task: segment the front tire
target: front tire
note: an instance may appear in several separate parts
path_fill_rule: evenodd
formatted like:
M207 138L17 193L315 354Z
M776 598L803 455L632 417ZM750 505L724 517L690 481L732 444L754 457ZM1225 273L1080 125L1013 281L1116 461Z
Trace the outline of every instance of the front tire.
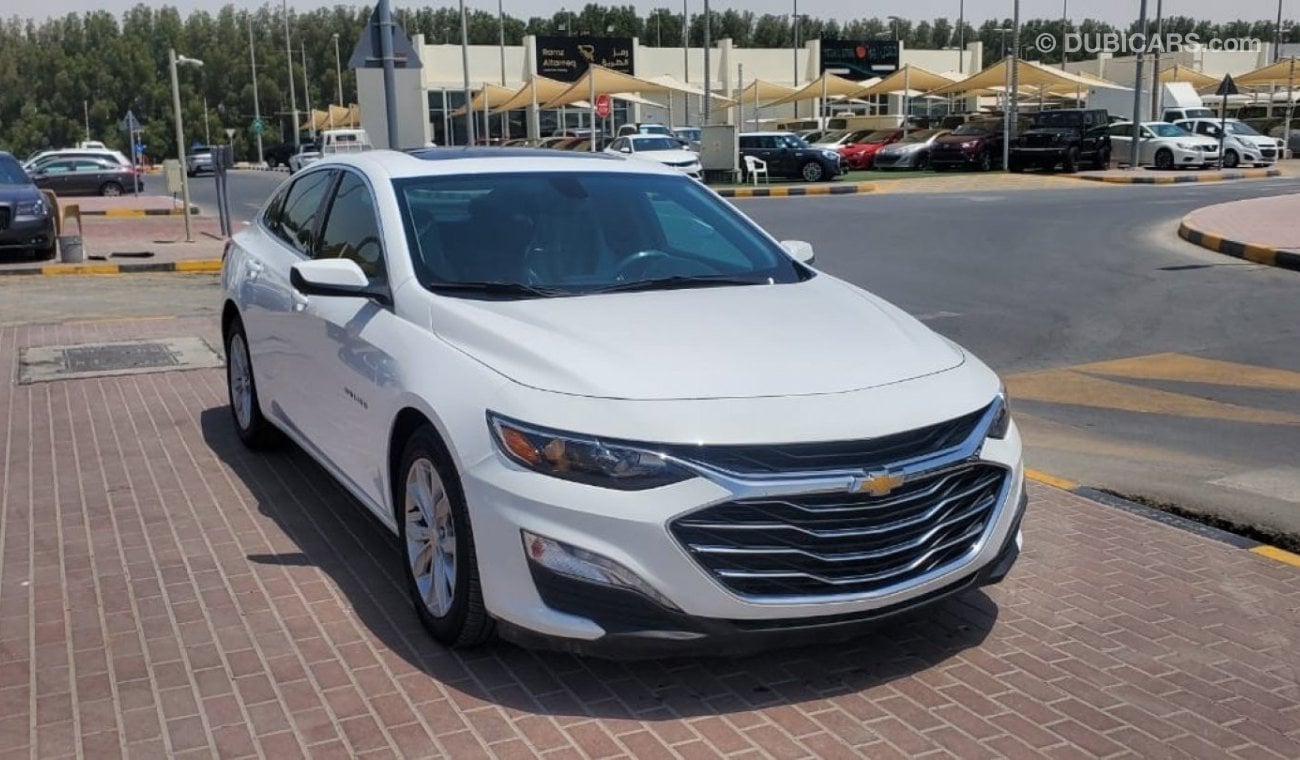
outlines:
M1154 155L1154 164L1157 169L1164 170L1170 170L1174 168L1174 159L1172 151L1166 148L1162 148Z
M123 189L122 185L116 182L107 182L102 185L101 186L99 191L101 196L108 197L120 197L123 193Z
M819 162L815 161L809 161L802 166L801 175L806 182L818 182L822 180L825 174L825 170Z
M1071 146L1066 151L1063 161L1063 171L1066 173L1073 173L1077 171L1079 162L1079 153L1078 148Z
M493 638L494 624L484 604L470 519L460 482L450 457L430 426L424 425L407 440L401 460L401 478L395 486L395 501L400 506L398 520L406 585L413 606L421 622L434 638L446 646L458 648L480 645Z
M282 440L280 432L263 416L258 397L252 363L245 332L240 321L237 317L229 327L226 337L226 372L230 408L236 431L241 441L248 447L256 450L273 448Z
M985 150L980 153L978 160L978 170L982 172L990 171L992 167L992 158L988 150Z

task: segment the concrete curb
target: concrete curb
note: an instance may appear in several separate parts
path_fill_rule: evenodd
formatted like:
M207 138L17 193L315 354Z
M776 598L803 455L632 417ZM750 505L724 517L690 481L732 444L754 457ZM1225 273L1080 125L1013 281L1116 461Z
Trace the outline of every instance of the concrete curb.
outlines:
M171 262L129 263L120 264L116 263L98 262L75 264L50 264L4 269L0 269L0 277L9 276L54 276L77 275L113 275L155 273L220 273L222 263L220 259L197 259Z
M1120 510L1239 549L1243 549L1272 560L1300 568L1300 554L1295 553L1171 513L1122 498L1109 493L1028 468L1025 474L1027 479L1077 495L1095 503Z
M1280 169L1271 168L1269 169L1251 169L1221 172L1214 174L1178 174L1115 176L1088 176L1079 174L1073 175L1075 179L1118 184L1170 184L1226 181L1248 179L1263 179L1284 176Z
M795 186L723 188L716 190L719 196L726 198L794 197L841 195L845 195L874 192L876 188L875 183L862 183L829 184L802 186Z
M183 209L176 208L174 209L117 209L83 210L79 214L84 217L138 218L150 216L183 216ZM199 207L191 205L191 216L200 215Z
M1300 271L1300 253L1278 249L1273 247L1231 240L1195 227L1189 223L1190 214L1180 221L1178 233L1180 237L1189 242L1212 251L1259 264Z

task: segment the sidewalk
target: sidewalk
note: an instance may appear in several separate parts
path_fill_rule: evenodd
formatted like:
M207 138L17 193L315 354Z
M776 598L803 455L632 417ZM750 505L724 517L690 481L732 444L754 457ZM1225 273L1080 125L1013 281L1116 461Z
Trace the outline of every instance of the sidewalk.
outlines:
M59 197L61 206L78 205L83 216L155 216L180 215L184 204L168 195L142 194L138 196L128 195L116 197ZM192 213L199 213L195 206Z
M1231 202L1202 208L1185 216L1178 227L1180 237L1210 250L1258 263L1300 271L1300 231L1295 224L1295 216L1300 210L1300 193Z
M135 271L212 271L217 270L226 240L220 236L218 219L211 217L191 217L191 242L186 244L184 220L180 215L122 218L91 216L82 218L82 232L85 260L84 264L64 264L57 258L46 261L33 260L16 254L0 254L0 275L113 274ZM72 221L70 233L76 234L76 223Z

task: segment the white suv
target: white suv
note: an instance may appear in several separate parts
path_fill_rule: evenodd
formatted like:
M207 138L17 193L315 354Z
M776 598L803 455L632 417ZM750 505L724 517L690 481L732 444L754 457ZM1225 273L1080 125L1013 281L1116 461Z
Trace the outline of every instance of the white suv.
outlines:
M1003 578L1018 555L1025 498L1020 440L998 379L984 364L890 304L812 267L807 243L779 243L703 185L655 163L497 148L400 152L381 150L320 161L284 183L252 224L233 238L223 262L223 322L232 420L241 440L262 447L287 434L398 536L405 581L417 615L438 640L454 647L477 644L498 633L519 642L608 654L703 651L731 653L804 639L826 642L854 634L863 623Z

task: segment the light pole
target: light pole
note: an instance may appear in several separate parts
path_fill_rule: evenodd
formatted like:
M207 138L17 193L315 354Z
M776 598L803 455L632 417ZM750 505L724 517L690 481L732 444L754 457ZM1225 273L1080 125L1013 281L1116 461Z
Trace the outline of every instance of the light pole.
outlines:
M176 138L178 158L181 165L181 171L183 213L186 237L186 242L193 242L190 219L190 198L188 180L188 174L185 170L185 154L181 104L177 70L178 64L202 66L202 61L182 56L177 56L174 49L169 49L169 65L172 88Z
M464 0L460 0L461 30L461 37L465 118L467 134L467 141L466 145L472 147L475 143L474 115L471 103L471 91L469 74L467 13Z
M1150 117L1155 120L1160 107L1161 92L1160 81L1160 45L1155 45L1152 54L1152 80L1151 85L1152 89L1150 97L1151 108ZM1157 0L1157 6L1155 28L1156 39L1160 40L1162 33L1162 8L1163 0Z
M1066 63L1068 59L1068 53L1066 47L1065 40L1068 30L1068 0L1062 0L1062 8L1061 39L1059 42L1061 49L1061 68L1063 72L1066 67Z
M895 42L899 42L899 24L903 19L898 16L892 15L887 17L892 23L894 35L893 38Z
M310 133L314 141L317 137L314 115L311 108L311 105L306 56L305 53L305 43L300 40L303 69L304 105L306 111L309 118L310 126Z
M343 86L341 70L340 41L340 37L338 33L333 33L332 38L336 55L336 66L337 92L338 102L341 107L345 107L343 91Z
M257 147L257 159L259 166L264 160L263 152L262 129L257 126L261 124L256 69L256 60L253 34L252 15L249 14L249 37L250 59L252 71L252 85L254 105L254 129Z
M1000 33L1001 45L1001 56L1004 60L1006 57L1006 33L1011 31L1011 28L1002 27L991 30Z
M298 127L299 119L293 74L293 65L287 0L282 0L282 10L284 21L287 66L289 85L289 92L291 101L293 141L296 149L300 144L300 139Z
M208 104L206 96L204 94L203 101L204 116L205 138L205 145L211 145L210 132L210 121Z
M964 0L959 0L958 44L960 53L959 60L959 73L964 73L964 62L966 53L965 46L965 38L964 33L965 29L964 18Z
M1129 166L1130 170L1137 170L1139 161L1139 145L1141 137L1142 123L1140 110L1142 102L1142 83L1145 46L1138 49L1135 64L1135 72L1132 125L1132 134L1130 138L1130 147ZM1145 34L1147 23L1147 0L1141 0L1140 5L1139 30Z
M710 75L711 61L711 17L709 5L709 0L704 0L703 6L704 14L703 37L703 45L704 59L703 63L704 95L702 99L702 126L710 124L711 119L710 111L711 107L711 79Z
M500 84L504 87L506 83L505 29L504 22L503 0L498 0L499 44L500 66ZM506 111L501 113L501 140L506 140L509 136L509 115ZM489 128L485 120L485 129Z
M800 39L800 16L798 10L798 0L793 0L792 14L793 30L793 76L792 85L795 89L799 89L799 61ZM794 118L798 119L799 113L799 104L797 100L793 103L794 113Z
M1280 57L1280 51L1282 31L1282 0L1278 0L1278 5L1277 18L1273 56L1273 63L1279 62Z

